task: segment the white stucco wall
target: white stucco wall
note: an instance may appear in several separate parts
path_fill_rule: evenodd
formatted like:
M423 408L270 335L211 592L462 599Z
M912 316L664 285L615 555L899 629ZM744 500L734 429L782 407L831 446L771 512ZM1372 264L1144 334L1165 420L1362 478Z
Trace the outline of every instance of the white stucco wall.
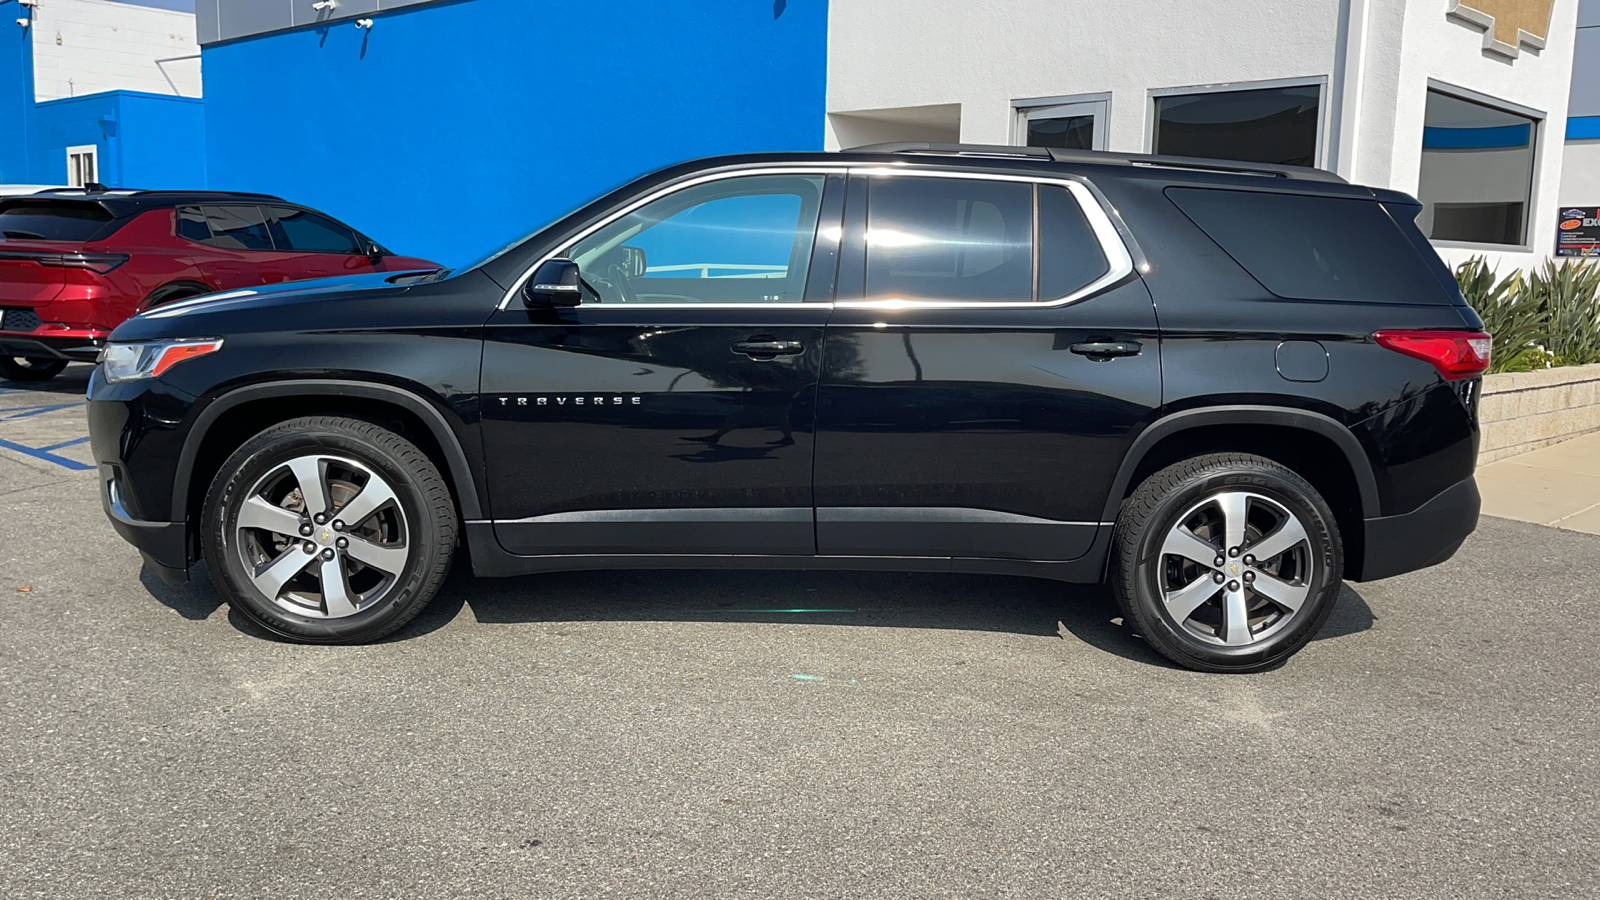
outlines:
M1255 0L1200 4L1187 0L1143 0L1139 2L1051 3L1040 0L831 0L829 17L828 112L833 113L954 103L961 103L961 141L1000 144L1011 141L1012 100L1112 92L1108 149L1135 153L1149 149L1149 89L1328 75L1334 70L1340 0ZM837 137L828 129L829 148L838 148Z
M1562 205L1591 206L1600 206L1600 140L1569 141L1565 146L1561 186L1559 196Z
M201 97L200 59L195 58L157 64L157 60L199 54L194 14L99 0L45 0L35 8L32 28L36 100L45 101L111 90L127 90Z
M1541 52L1524 46L1514 61L1483 51L1483 29L1445 16L1445 1L1404 3L1400 42L1387 39L1379 52L1369 43L1367 61L1370 70L1395 67L1393 101L1364 102L1364 117L1358 140L1355 180L1383 185L1414 194L1418 190L1426 98L1429 79L1537 111L1545 118L1539 131L1533 197L1529 217L1530 252L1495 251L1484 247L1435 246L1451 266L1480 253L1502 269L1535 265L1551 254L1554 248L1568 98L1578 0L1555 0L1547 45ZM1386 154L1381 145L1393 136Z

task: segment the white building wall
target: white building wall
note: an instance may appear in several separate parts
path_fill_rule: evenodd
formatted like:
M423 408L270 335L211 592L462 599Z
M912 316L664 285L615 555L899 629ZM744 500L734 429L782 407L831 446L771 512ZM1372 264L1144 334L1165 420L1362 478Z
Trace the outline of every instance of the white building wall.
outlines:
M1011 140L1013 100L1112 92L1108 150L1143 153L1150 145L1150 89L1330 75L1334 68L1341 0L1251 0L1198 4L1190 0L1052 3L1041 0L831 0L829 32L828 112L833 113L960 103L962 142L1004 144ZM838 137L827 125L828 148L838 149Z
M1419 183L1425 106L1429 79L1540 112L1544 119L1538 131L1533 196L1529 214L1529 251L1498 251L1483 247L1434 245L1448 264L1454 265L1476 255L1486 255L1491 265L1504 269L1538 265L1554 251L1568 97L1573 60L1573 42L1578 0L1555 0L1545 49L1523 48L1514 61L1483 50L1484 29L1446 16L1444 0L1438 3L1405 3L1400 43L1379 53L1368 52L1368 66L1380 67L1397 63L1394 107L1379 103L1368 105L1359 137L1355 180L1416 194ZM1370 136L1375 149L1385 138L1393 138L1386 161L1379 152L1361 153Z
M1600 206L1600 140L1569 141L1565 147L1561 186L1559 195L1562 205L1575 206Z
M34 9L32 26L36 100L45 101L112 90L127 90L201 97L200 63L194 14L99 0L42 0ZM159 61L185 56L196 57L163 63Z

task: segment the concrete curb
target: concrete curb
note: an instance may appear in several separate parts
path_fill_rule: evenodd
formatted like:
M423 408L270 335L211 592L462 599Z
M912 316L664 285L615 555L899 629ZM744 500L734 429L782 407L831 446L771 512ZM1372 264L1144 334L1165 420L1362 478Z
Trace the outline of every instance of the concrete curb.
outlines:
M1563 367L1524 373L1493 374L1485 377L1479 414L1482 430L1479 463L1484 464L1600 430L1600 363L1583 366Z

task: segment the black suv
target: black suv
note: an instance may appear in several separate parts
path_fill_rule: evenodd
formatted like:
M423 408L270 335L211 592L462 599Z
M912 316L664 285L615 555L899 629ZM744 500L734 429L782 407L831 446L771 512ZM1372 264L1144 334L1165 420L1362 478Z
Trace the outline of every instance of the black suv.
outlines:
M90 385L90 429L110 520L169 579L202 558L233 607L279 636L306 642L367 642L400 628L431 599L461 541L482 576L625 567L815 568L999 573L1111 584L1130 627L1178 664L1211 671L1259 670L1292 655L1326 622L1341 582L1390 576L1445 561L1476 526L1477 395L1491 340L1416 226L1417 201L1312 170L1071 151L944 145L887 145L843 153L730 156L676 166L634 182L462 270L274 286L188 300L140 315L117 328Z

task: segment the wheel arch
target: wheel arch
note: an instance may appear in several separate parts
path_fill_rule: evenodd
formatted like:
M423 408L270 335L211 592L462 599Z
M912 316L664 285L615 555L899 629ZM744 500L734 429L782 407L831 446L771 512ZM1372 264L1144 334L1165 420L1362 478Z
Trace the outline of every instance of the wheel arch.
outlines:
M180 452L173 489L173 513L180 513L192 527L209 484L229 454L256 433L276 423L305 415L345 414L393 424L441 467L451 484L462 520L482 519L482 509L472 466L456 433L442 412L422 397L399 387L363 382L322 379L305 379L249 385L224 394L201 410Z
M1333 509L1344 542L1347 573L1358 569L1365 550L1365 519L1381 516L1377 483L1368 456L1356 437L1335 419L1313 411L1264 406L1224 406L1175 413L1158 420L1139 435L1123 461L1110 492L1102 521L1116 521L1121 502L1149 475L1177 461L1210 452L1245 452L1271 459L1298 473L1313 485Z
M161 303L169 302L175 297L181 299L215 292L217 289L202 282L186 280L179 280L164 284L151 291L139 305L139 311L147 310Z

